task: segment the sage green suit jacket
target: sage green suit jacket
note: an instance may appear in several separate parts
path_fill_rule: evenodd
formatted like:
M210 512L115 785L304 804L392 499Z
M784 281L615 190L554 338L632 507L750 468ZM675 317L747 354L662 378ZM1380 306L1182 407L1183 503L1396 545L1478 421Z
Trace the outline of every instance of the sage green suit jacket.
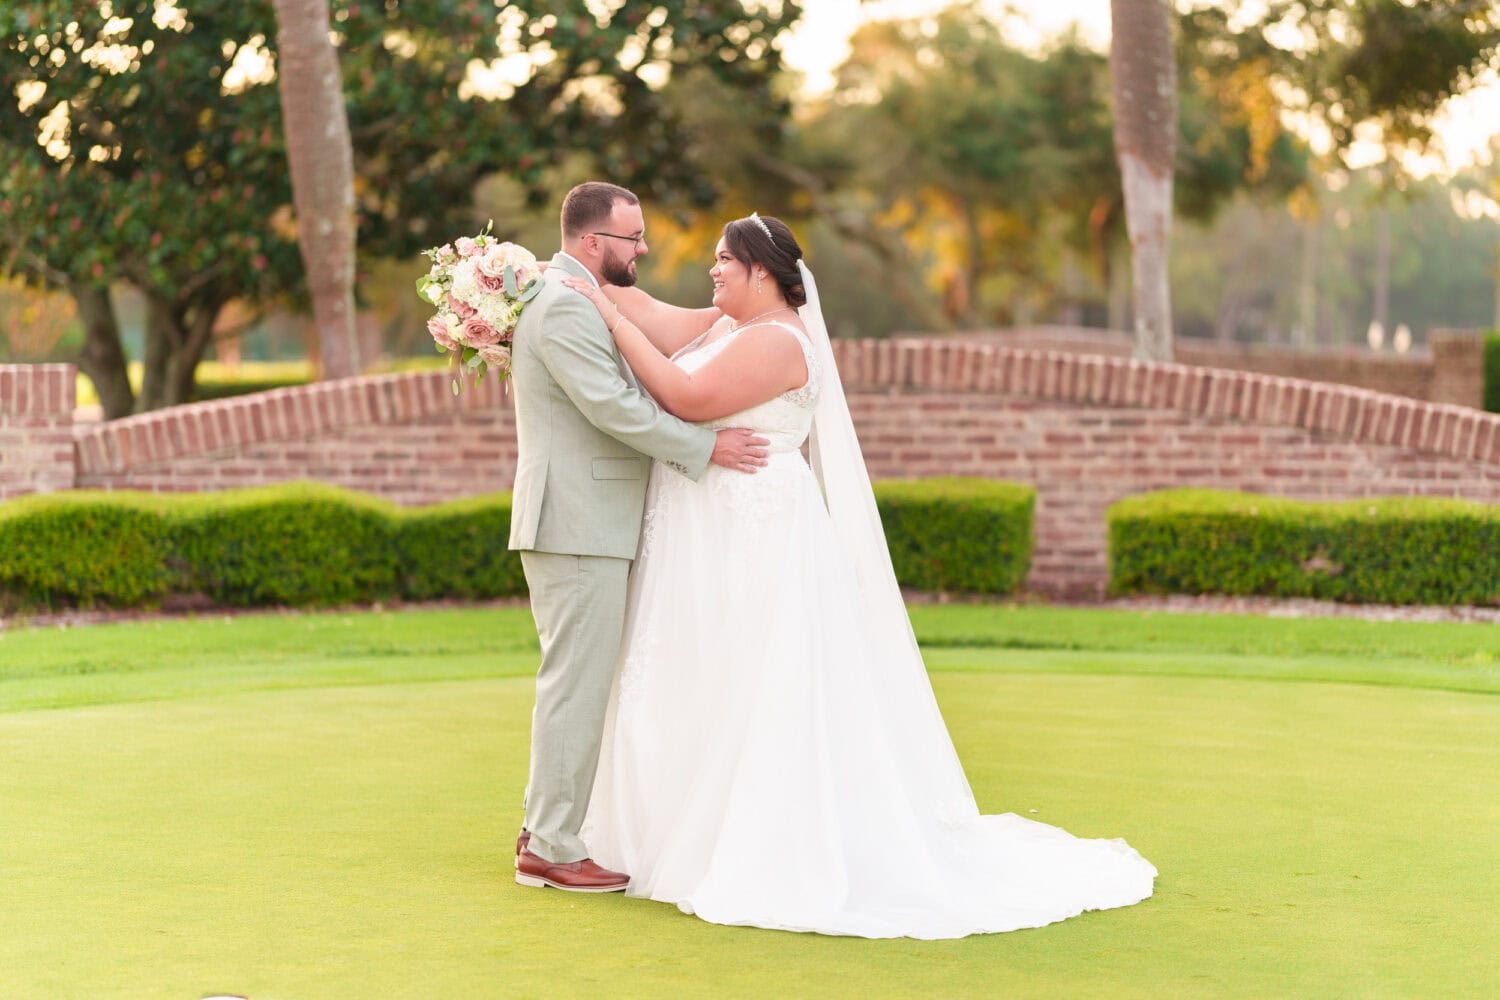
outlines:
M590 280L582 265L559 253L543 276L543 288L522 313L513 338L511 382L515 399L519 459L514 487L509 549L634 559L651 459L661 460L696 481L706 469L715 444L715 433L668 415L637 383L594 304L561 283L566 274Z

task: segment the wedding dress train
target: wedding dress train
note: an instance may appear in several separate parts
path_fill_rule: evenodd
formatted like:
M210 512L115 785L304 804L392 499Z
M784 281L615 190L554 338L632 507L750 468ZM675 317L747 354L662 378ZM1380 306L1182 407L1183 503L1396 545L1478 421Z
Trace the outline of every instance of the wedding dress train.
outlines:
M630 582L621 662L609 706L601 758L583 834L596 862L633 876L627 894L672 903L711 922L870 937L947 938L1045 925L1090 910L1127 906L1151 896L1156 869L1122 840L1087 840L1014 814L980 815L936 703L903 608L871 597L895 589L852 558L831 513L833 485L820 483L799 451L823 395L832 390L848 414L826 344L786 327L804 346L810 377L805 387L713 424L752 428L771 441L769 465L753 476L711 467L697 484L659 463L652 468L641 544ZM732 337L690 347L673 360L689 371L708 363Z

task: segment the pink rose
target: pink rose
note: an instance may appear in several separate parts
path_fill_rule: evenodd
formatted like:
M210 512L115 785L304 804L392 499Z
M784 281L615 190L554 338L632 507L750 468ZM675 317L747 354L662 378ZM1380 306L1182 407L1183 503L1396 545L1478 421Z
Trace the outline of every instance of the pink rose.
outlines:
M434 316L427 321L427 328L436 343L451 351L459 349L460 345L449 333L447 323L440 317Z
M501 337L501 332L477 315L469 318L463 322L462 331L464 341L471 347L479 348L498 343Z
M511 356L510 348L497 344L482 347L478 349L479 355L490 368L503 370L508 368Z
M504 244L497 246L492 246L482 255L477 258L475 262L476 272L482 277L490 277L503 278L504 269L509 262L504 251Z
M477 311L465 301L456 297L450 297L448 305L460 321L466 320L475 315Z
M480 253L482 249L481 245L471 238L465 237L460 237L455 241L458 252L462 257L472 257Z
M503 275L498 276L485 273L482 264L476 271L476 278L479 285L483 290L492 293L502 293L505 289Z

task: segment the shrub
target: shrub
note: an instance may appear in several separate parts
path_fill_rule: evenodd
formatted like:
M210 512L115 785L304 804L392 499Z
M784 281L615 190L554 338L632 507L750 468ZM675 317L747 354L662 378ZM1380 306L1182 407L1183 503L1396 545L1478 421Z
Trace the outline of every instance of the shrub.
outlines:
M507 492L475 497L427 507L404 509L395 515L393 536L401 597L411 600L450 598L476 599L526 595L527 589L518 553L507 550L511 509L511 494Z
M153 604L168 592L172 580L166 564L170 538L156 497L140 494L77 491L66 493L26 496L0 504L0 597L5 603L52 608L58 605L140 606Z
M887 480L875 484L875 493L897 578L903 586L922 590L1009 593L1019 588L1029 571L1032 553L1032 518L1036 492L1028 486L983 479L938 478L922 480Z
M180 589L200 591L220 603L238 606L271 605L327 605L391 597L395 592L396 564L391 538L393 505L355 492L313 483L292 484L174 497L167 510L172 542L172 563Z
M1171 490L1124 499L1108 510L1111 593L1212 593L1315 598L1364 603L1423 604L1500 604L1500 507L1444 498L1408 497L1313 503L1260 495L1202 490Z
M1500 413L1500 329L1486 333L1484 345L1483 380L1483 405L1487 411Z
M290 484L197 494L159 495L126 491L107 493L77 491L0 503L0 600L21 605L151 605L170 593L201 593L224 606L331 605L399 596L411 600L519 596L527 593L519 555L507 550L511 504L508 492L405 510L360 493L313 483ZM940 479L878 482L875 488L897 577L904 586L930 590L1006 593L1017 589L1030 569L1033 490L1018 485L984 480Z

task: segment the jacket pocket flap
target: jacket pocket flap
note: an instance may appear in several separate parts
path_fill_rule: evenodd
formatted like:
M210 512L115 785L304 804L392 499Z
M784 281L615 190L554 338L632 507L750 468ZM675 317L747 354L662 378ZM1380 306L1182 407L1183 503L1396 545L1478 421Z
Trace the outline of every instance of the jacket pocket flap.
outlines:
M645 477L645 460L638 458L617 458L597 457L592 459L592 477L596 480L639 480Z

